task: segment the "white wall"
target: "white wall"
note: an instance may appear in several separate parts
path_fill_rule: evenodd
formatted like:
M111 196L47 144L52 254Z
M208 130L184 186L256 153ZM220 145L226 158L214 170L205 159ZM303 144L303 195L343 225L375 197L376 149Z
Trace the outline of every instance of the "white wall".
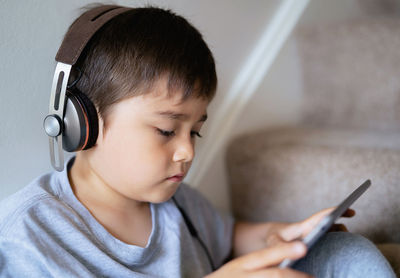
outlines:
M43 0L39 1L21 0L0 0L0 7L0 93L0 199L18 190L38 175L51 170L48 151L48 140L42 128L42 121L48 110L50 90L55 64L54 57L67 27L79 13L78 8L91 2L87 0ZM158 6L170 8L188 18L204 35L216 58L219 81L218 95L209 111L211 122L213 113L224 98L223 96L229 87L274 11L280 0L259 1L223 0L216 1L210 0L171 0L153 1L113 1L118 4L134 6L150 3Z
M350 20L354 20L365 17L378 16L380 11L376 10L369 11L367 9L372 3L366 7L359 3L363 1L367 4L367 0L315 0L310 2L299 21L296 28L281 50L278 56L270 70L255 94L246 106L243 116L238 123L238 128L231 133L232 137L259 129L284 125L292 125L296 124L299 118L302 98L302 75L300 62L297 51L294 35L297 29L319 24L332 24L343 21Z

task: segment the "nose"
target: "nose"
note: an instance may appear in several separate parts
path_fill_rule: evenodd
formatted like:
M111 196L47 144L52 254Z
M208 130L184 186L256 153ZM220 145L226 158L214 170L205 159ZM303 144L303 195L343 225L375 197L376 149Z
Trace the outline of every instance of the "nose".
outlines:
M194 145L194 141L189 135L189 138L186 137L179 140L177 140L176 148L173 157L173 161L176 162L191 162L193 159L195 154Z

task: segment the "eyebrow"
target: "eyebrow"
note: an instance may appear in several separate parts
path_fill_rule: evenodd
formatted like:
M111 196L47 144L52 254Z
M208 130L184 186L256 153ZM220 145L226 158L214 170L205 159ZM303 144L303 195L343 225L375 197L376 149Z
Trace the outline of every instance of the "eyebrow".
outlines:
M189 118L189 115L180 113L176 113L172 111L158 111L160 112L156 112L156 114L173 120L185 120ZM205 115L202 115L198 122L204 122L206 121L208 117L207 114L203 114Z

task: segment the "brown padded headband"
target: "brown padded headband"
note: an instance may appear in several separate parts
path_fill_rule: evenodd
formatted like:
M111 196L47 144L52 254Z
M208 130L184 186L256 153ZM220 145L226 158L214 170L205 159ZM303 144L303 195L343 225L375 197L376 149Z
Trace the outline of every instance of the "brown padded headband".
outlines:
M66 34L62 43L56 55L55 60L64 63L71 65L75 64L84 48L90 39L96 32L100 28L107 22L114 17L133 8L130 8L112 5L105 5L88 11L81 15L71 26Z

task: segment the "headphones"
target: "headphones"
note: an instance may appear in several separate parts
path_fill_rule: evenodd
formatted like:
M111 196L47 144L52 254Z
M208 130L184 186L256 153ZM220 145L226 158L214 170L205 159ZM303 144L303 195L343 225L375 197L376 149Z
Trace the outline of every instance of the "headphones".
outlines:
M86 95L78 90L74 85L80 78L68 86L68 81L72 67L75 65L83 50L92 37L103 25L116 16L133 8L130 8L112 5L106 5L89 10L82 14L71 26L64 38L55 58L57 62L52 84L50 100L49 113L45 118L43 124L46 133L49 137L50 156L52 166L58 171L64 170L64 157L63 150L70 152L88 149L96 144L98 133L98 118L96 108Z

